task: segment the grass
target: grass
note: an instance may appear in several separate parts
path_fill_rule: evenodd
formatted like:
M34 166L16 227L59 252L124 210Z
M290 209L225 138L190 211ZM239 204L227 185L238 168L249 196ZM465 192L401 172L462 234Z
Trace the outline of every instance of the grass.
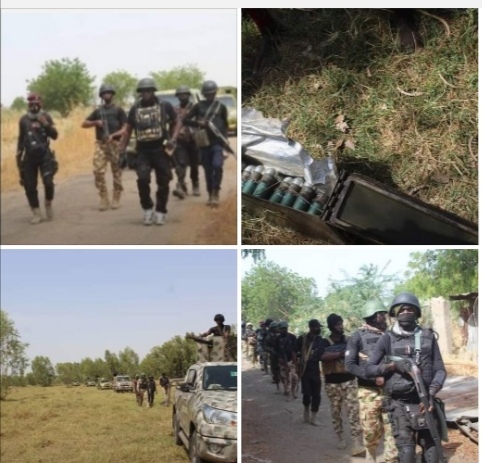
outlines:
M244 21L242 28L243 106L250 106L262 111L266 117L291 120L287 135L301 143L316 159L331 154L340 169L364 174L474 222L478 221L478 156L477 152L478 100L478 15L475 9L456 10L446 19L450 27L450 36L446 36L444 27L438 20L421 14L418 23L426 47L410 55L398 51L387 11L351 9L313 9L309 11L283 9L276 12L279 18L290 27L290 34L280 45L280 59L265 70L261 79L254 81L250 76L253 62L260 45L260 37L253 24ZM243 215L243 244L264 244L265 234L253 233L248 215ZM342 114L349 128L345 134L337 129L335 119Z
M114 393L110 390L100 390L84 387L68 388L64 386L56 386L47 388L31 387L15 388L2 403L0 460L5 463L50 463L54 462L71 463L149 463L155 460L173 463L189 462L188 457L184 449L175 445L171 433L171 408L158 404L163 398L162 393L156 397L154 408L137 407L133 393Z

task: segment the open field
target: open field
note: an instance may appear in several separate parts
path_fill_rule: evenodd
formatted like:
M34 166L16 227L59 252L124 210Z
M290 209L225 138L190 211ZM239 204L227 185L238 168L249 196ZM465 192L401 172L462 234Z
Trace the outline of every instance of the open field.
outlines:
M253 24L245 21L242 26L243 106L257 108L267 117L291 120L287 135L302 144L316 160L332 154L339 169L365 175L474 222L478 221L478 16L476 8L450 11L429 10L441 16L445 23L434 17L420 13L417 20L426 46L412 54L403 53L397 48L394 31L390 27L390 13L386 10L348 9L279 9L276 14L289 29L281 42L278 60L270 62L260 78L252 79L253 64L261 42L259 34ZM303 239L284 235L280 228L278 240L274 229L266 230L243 210L242 244L303 244ZM340 129L340 117L347 125Z
M94 463L149 463L156 461L179 463L190 461L184 449L175 445L171 432L171 408L160 404L163 399L162 393L156 396L154 408L137 407L133 393L115 393L110 390L100 390L83 386L70 388L62 386L44 388L38 387L15 388L2 403L0 443L1 450L0 459L3 463Z

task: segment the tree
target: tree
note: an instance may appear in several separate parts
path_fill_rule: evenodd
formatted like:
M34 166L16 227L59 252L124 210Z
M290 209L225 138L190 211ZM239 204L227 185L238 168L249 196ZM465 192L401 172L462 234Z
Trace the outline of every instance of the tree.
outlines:
M49 358L42 356L36 356L33 360L31 365L32 371L33 376L37 385L46 386L51 386L55 377L55 371L53 367Z
M5 311L0 310L0 400L5 399L12 383L12 377L18 375L22 377L28 364L28 360L26 356L26 349L29 344L20 342L20 336L13 322Z
M410 253L409 269L405 275L406 279L396 288L396 292L407 291L413 292L420 300L440 296L446 298L451 295L476 291L478 287L478 250L452 249L450 250L430 250L423 252Z
M93 85L95 78L90 75L85 65L77 59L62 58L61 60L54 60L48 61L44 64L42 73L35 79L28 82L28 90L36 92L41 95L45 109L59 111L64 118L77 106L82 105L86 106L92 103Z
M151 374L157 379L162 373L166 373L168 377L175 378L184 377L189 366L196 362L196 347L194 341L185 339L179 336L175 337L161 346L157 346L151 349L151 350L142 361L140 365L140 370L146 374Z
M139 356L130 347L126 347L123 351L119 352L119 369L120 367L119 373L127 374L131 377L135 375L139 367Z
M70 384L74 382L80 382L84 380L84 375L81 363L75 362L76 363L69 362L65 363L57 363L55 367L58 375L58 380L64 384Z
M260 261L265 260L266 256L265 251L264 249L242 249L241 252L241 257L244 259L250 256L255 264L259 262Z
M120 373L120 363L118 358L116 354L112 354L109 350L106 350L104 356L107 365L109 369L110 373L111 376L115 376L116 374Z
M137 78L124 70L118 70L110 73L104 76L102 82L113 86L116 92L115 96L115 100L118 105L124 107L128 105L131 100L135 98L136 92Z
M25 98L19 96L15 98L10 107L10 109L18 111L26 111L27 107L27 103Z
M297 311L307 306L319 303L316 284L313 278L306 278L299 275L270 261L264 261L252 269L242 280L242 320L254 322L268 317L289 321Z
M158 87L158 90L174 89L181 85L186 85L192 88L200 88L204 79L205 73L200 70L195 64L188 64L184 66L179 66L167 71L151 72L150 75L155 81Z

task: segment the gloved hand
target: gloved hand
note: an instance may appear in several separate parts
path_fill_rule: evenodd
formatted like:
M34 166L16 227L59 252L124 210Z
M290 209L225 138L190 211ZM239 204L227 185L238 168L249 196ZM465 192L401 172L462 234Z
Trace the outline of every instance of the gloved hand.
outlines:
M396 371L403 374L404 373L409 373L411 370L411 365L410 361L406 359L401 359L403 360L398 360L394 362L395 368Z
M127 155L126 151L122 151L119 155L118 164L121 169L125 169L127 166Z

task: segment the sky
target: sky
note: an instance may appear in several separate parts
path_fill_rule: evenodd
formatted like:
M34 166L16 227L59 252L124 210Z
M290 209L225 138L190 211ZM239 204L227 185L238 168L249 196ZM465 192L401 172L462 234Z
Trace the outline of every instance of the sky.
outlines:
M142 360L149 351L178 335L184 336L186 332L202 333L215 325L213 318L216 313L224 314L227 324L236 324L237 304L237 250L162 250L156 249L126 250L9 250L1 249L1 307L13 321L22 341L30 344L26 352L30 360L37 356L47 356L53 364L67 362L80 362L84 357L103 358L106 349L116 353L130 346Z
M271 246L266 249L266 259L291 270L306 278L314 278L316 282L319 296L325 296L330 284L330 280L345 280L344 270L349 276L356 276L359 269L364 265L372 264L377 265L380 270L386 266L385 274L395 274L404 275L411 252L427 250L422 248L417 249L404 246L391 247L369 246L330 246L305 246L275 247ZM249 257L242 260L241 267L241 278L253 268L253 260Z
M100 86L102 77L116 70L125 70L138 78L146 77L151 72L167 71L175 67L195 63L205 74L205 78L214 80L221 86L236 86L237 82L237 13L236 9L150 9L138 10L106 9L75 10L71 9L47 10L1 10L1 101L4 106L9 106L17 96L27 96L27 80L35 79L41 74L43 65L49 60L72 59L77 58L84 63L91 76L96 76L95 86Z

